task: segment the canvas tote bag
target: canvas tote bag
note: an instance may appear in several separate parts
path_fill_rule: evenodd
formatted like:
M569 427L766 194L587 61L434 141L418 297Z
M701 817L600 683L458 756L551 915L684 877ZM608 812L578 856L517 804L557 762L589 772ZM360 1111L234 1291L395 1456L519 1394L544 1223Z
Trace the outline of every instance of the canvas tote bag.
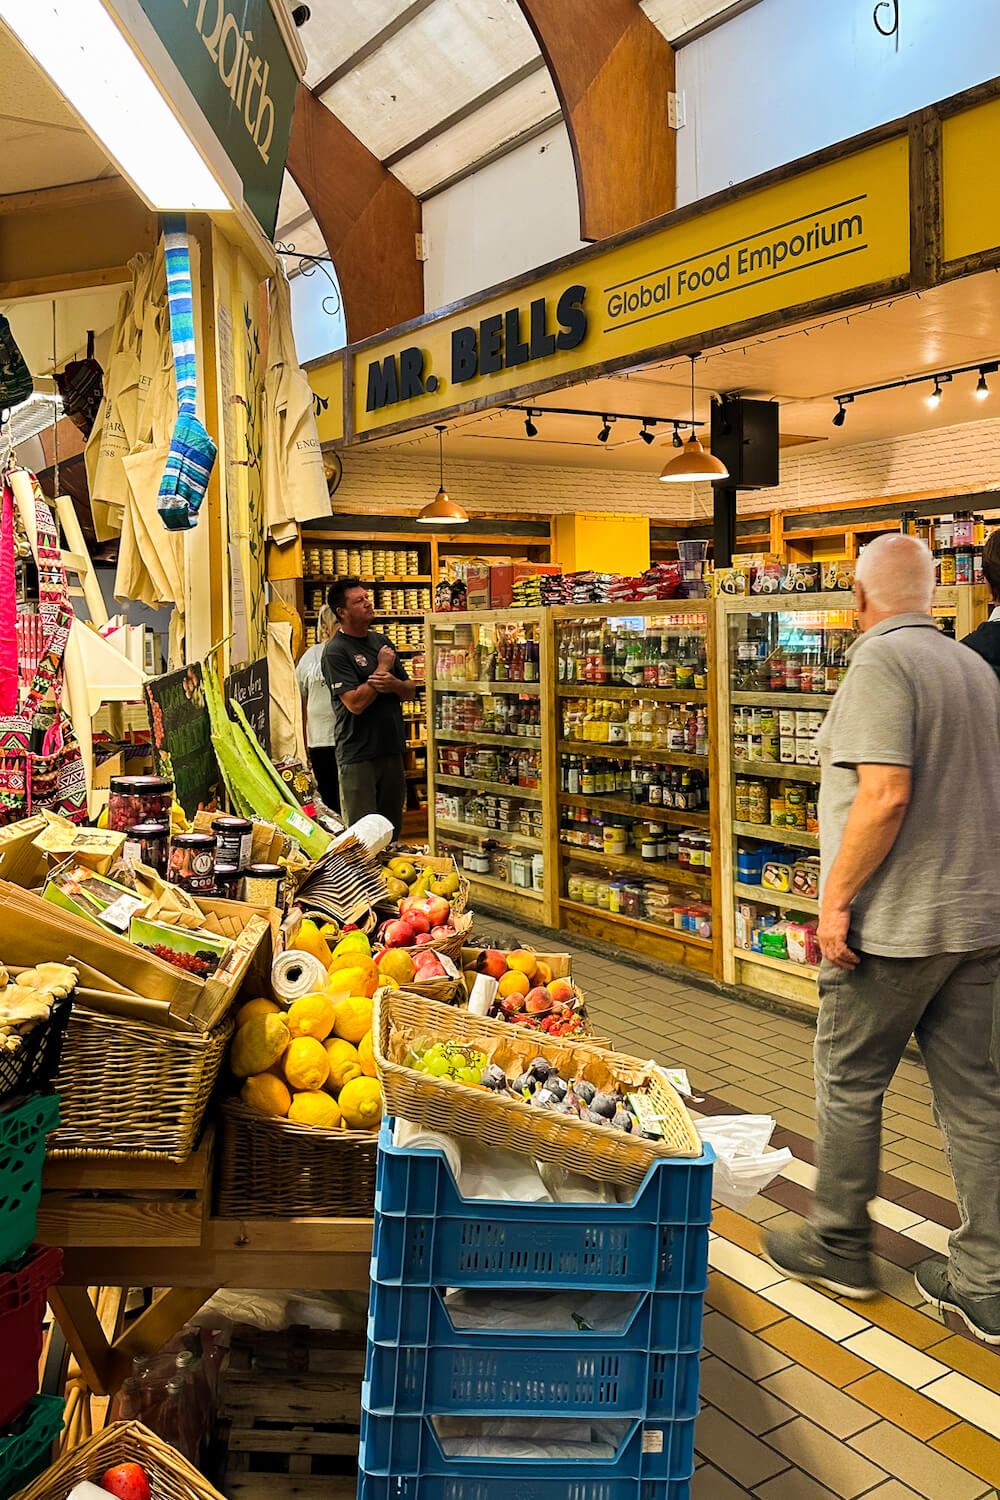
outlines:
M287 277L280 263L271 277L269 299L268 367L265 374L263 397L263 472L266 522L272 540L279 543L293 541L298 535L297 525L331 513L331 505L314 412L312 389L298 362L292 329L290 291Z

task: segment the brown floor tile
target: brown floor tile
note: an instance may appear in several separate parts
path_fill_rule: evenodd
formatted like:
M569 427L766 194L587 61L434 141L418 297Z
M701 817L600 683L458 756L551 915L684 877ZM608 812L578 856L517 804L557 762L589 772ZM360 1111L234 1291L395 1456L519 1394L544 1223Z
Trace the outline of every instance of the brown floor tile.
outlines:
M848 1386L847 1393L914 1437L926 1441L954 1425L958 1420L955 1415L882 1371L877 1371Z
M784 1212L782 1207L759 1195L743 1206L742 1212L744 1216L759 1225L768 1222Z
M953 1199L949 1199L922 1189L917 1189L896 1200L900 1206L951 1229L957 1229L961 1221L958 1209Z
M866 1496L864 1500L921 1500L916 1491L912 1490L893 1478L885 1484L877 1487Z
M954 1370L971 1378L995 1393L1000 1394L1000 1351L972 1338L959 1337L953 1335L934 1347L934 1357Z
M910 1098L908 1095L890 1090L886 1097L886 1110L895 1113L901 1113L913 1120L922 1122L926 1124L933 1124L933 1112L930 1104Z
M706 1315L703 1325L703 1342L706 1350L750 1378L758 1380L790 1367L792 1362L789 1356L772 1347L722 1314L714 1311Z
M944 1455L995 1487L1000 1488L1000 1440L962 1422L932 1440L931 1446Z
M750 1331L758 1332L785 1318L782 1310L720 1273L714 1272L709 1275L709 1283L705 1299L707 1304Z
M799 1366L795 1365L762 1380L761 1384L774 1395L839 1439L850 1437L876 1420L871 1410L815 1374Z
M778 1125L772 1135L771 1144L777 1147L787 1147L798 1159L811 1165L815 1164L815 1152L813 1139L783 1126Z
M942 1324L932 1323L919 1312L908 1306L903 1305L888 1296L884 1295L864 1303L863 1315L873 1324L897 1336L918 1349L926 1349L948 1337L948 1331ZM846 1305L854 1307L854 1303L842 1298ZM926 1258L926 1247L923 1247L925 1252L921 1258Z
M859 1453L854 1454L842 1443L805 1418L798 1418L768 1435L768 1441L795 1464L844 1500L853 1500L890 1475ZM852 1440L855 1445L865 1437L862 1432Z
M890 1100L900 1094L919 1102L929 1105L932 1096L929 1083L926 1079L921 1082L915 1082L897 1076L887 1093L886 1097Z
M721 1359L710 1357L701 1363L701 1391L703 1399L719 1410L734 1417L741 1426L759 1436L790 1420L794 1413L785 1403Z
M816 1373L835 1386L842 1388L872 1372L873 1367L864 1360L823 1335L792 1318L787 1318L782 1322L760 1331L762 1340L788 1355L799 1364Z
M807 1217L811 1209L812 1201L812 1194L810 1190L797 1183L779 1177L764 1189L764 1196L803 1217Z
M777 1103L811 1119L815 1119L816 1107L814 1097L796 1091L782 1082L773 1089L772 1096Z
M740 1483L752 1488L788 1467L788 1461L713 1407L705 1407L699 1417L696 1429L696 1446L699 1453Z
M717 1206L713 1211L712 1228L720 1235L754 1254L759 1253L760 1243L760 1231L756 1225L739 1214L723 1206Z
M882 1291L897 1302L912 1308L920 1308L923 1304L921 1296L916 1288L912 1271L897 1265L879 1256L874 1256L878 1284Z
M792 1468L757 1488L754 1493L762 1500L835 1500L833 1492L821 1485L797 1468Z
M781 1210L777 1216L767 1222L765 1228L770 1229L795 1231L801 1229L803 1224L803 1216L790 1210ZM770 1201L763 1198L759 1201ZM776 1209L779 1205L772 1204Z
M850 1447L878 1462L894 1477L909 1485L927 1500L978 1500L985 1492L980 1480L896 1427L886 1422L881 1422L850 1439Z
M950 1177L940 1172L932 1170L918 1163L909 1162L893 1169L896 1174L911 1182L915 1185L945 1198L954 1194L954 1187Z
M811 1140L815 1138L816 1130L816 1122L797 1111L783 1105L778 1105L771 1111L779 1124L799 1134L807 1137Z
M733 1112L746 1112L756 1114L775 1114L775 1106L773 1101L759 1092L751 1092L738 1086L727 1086L726 1093L729 1104L740 1107Z
M883 1172L890 1173L894 1173L898 1172L900 1168L906 1165L905 1158L892 1151L884 1151L880 1157L880 1166ZM883 1192L882 1196L887 1196Z
M710 1464L702 1464L696 1471L691 1483L690 1495L692 1500L740 1500L751 1492L735 1483L720 1471Z

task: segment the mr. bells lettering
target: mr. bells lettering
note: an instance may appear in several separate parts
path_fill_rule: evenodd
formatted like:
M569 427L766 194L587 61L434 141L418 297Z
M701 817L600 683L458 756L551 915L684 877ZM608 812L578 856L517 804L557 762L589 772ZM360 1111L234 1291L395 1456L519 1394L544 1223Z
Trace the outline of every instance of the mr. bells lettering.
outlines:
M526 330L520 306L487 316L477 324L453 329L451 343L451 383L456 386L482 375L494 374L505 368L515 368L562 351L572 350L581 344L587 333L587 316L584 306L586 287L574 284L563 291L555 306L555 330L549 328L549 306L546 298L538 298L529 305ZM366 403L367 413L439 390L439 377L426 371L426 355L419 347L413 346L369 364Z

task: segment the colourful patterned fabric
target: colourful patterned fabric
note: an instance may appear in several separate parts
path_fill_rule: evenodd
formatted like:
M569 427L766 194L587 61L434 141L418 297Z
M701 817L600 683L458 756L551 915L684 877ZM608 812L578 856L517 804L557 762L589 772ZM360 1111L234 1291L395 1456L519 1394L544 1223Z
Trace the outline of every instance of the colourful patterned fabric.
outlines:
M44 807L74 821L85 821L87 814L86 778L81 752L70 723L61 710L62 662L72 620L55 523L34 474L31 478L35 509L40 616L46 644L31 689L19 712L0 718L0 824L14 821ZM50 690L54 700L54 718L43 739L40 749L33 748L35 721ZM7 517L6 497L9 487L5 486L3 520Z
M158 509L164 525L169 530L191 529L194 525L216 460L217 446L197 417L197 369L190 259L184 216L171 215L164 218L164 238L169 312L178 401L178 416L159 490Z

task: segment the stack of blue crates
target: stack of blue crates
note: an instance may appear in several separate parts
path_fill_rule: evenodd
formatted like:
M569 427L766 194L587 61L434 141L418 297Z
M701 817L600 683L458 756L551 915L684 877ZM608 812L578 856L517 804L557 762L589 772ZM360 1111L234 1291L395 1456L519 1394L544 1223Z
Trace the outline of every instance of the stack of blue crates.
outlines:
M632 1202L625 1204L537 1204L462 1198L442 1151L395 1147L389 1119L380 1134L366 1370L362 1401L359 1500L688 1500L693 1469L704 1290L707 1282L713 1158L710 1147L697 1159L662 1158L653 1164ZM507 1293L526 1290L631 1293L635 1304L622 1331L542 1332L456 1329L443 1301L448 1287ZM441 1417L618 1420L625 1434L613 1458L536 1460L449 1456L439 1438L433 1418Z

